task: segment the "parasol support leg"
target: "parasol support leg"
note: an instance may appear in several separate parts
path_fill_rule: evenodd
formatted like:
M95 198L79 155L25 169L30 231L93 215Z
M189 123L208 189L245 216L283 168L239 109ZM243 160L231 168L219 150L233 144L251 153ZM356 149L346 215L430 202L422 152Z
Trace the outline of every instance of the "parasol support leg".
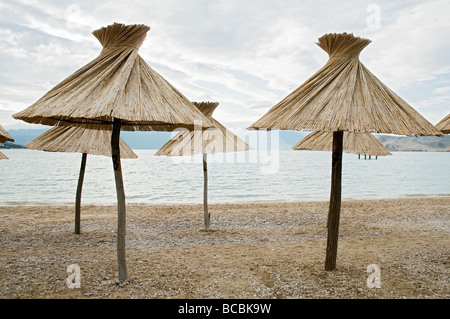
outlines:
M341 204L341 187L342 165L343 134L343 131L333 132L333 141L332 164L331 190L330 195L330 201L328 219L327 223L328 233L326 253L325 268L326 271L331 271L336 268L336 264L338 243L339 223Z
M208 211L207 191L208 186L207 179L208 181L207 172L207 155L205 152L203 155L203 163L204 183L204 196L203 201L204 211L204 215L205 229L207 232L210 228L210 215Z
M86 163L87 158L87 154L83 152L82 157L80 171L79 177L76 194L75 209L75 234L80 234L81 230L81 201L82 187L84 178Z
M120 157L120 150L119 146L121 122L120 119L114 118L113 127L111 138L111 149L117 196L118 213L117 236L117 252L119 275L119 281L124 282L127 278L127 272L125 250L126 219L126 210L124 186L123 181Z

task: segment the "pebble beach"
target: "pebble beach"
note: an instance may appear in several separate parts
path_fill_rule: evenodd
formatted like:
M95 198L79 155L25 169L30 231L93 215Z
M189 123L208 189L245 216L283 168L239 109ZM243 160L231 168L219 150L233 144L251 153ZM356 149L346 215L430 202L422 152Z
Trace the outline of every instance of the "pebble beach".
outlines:
M372 200L350 200L342 202L337 263L337 269L330 272L324 270L327 229L328 202L214 204L209 206L211 217L211 231L203 231L203 205L127 205L126 247L128 281L118 282L116 246L117 206L81 206L81 235L74 234L74 207L69 205L55 206L0 206L0 299L55 299L129 299L208 299L231 298L274 299L449 299L450 292L450 197L443 197ZM68 287L69 265L75 265L79 271L79 287ZM371 285L375 267L378 267L379 287Z

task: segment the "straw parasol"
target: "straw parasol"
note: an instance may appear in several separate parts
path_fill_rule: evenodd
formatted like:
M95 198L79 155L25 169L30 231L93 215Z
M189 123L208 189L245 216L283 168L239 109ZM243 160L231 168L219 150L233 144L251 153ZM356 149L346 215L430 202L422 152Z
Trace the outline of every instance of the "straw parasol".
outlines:
M76 194L75 207L75 234L80 234L81 230L80 220L81 212L81 195L87 158L87 154L107 156L111 156L111 135L112 131L86 129L81 127L57 126L45 132L36 138L29 142L26 146L31 149L53 152L71 152L82 153L81 165L80 170ZM120 154L121 158L134 159L138 157L124 141L121 137L119 142L120 150Z
M0 125L0 143L6 143L4 142L9 141L14 142L14 140L8 132Z
M4 143L7 141L15 142L14 141L14 140L8 132L0 125L0 143ZM1 152L0 153L0 159L9 159L6 155Z
M227 129L220 123L211 116L219 104L218 102L192 102L211 122L214 126L204 131L196 130L183 130L176 135L163 146L155 155L174 156L185 156L199 154L203 154L204 190L204 217L205 229L207 232L210 228L210 213L208 212L207 195L207 154L216 153L235 152L246 151L252 149L251 147L236 135Z
M367 156L385 156L392 155L386 147L382 144L370 133L358 133L344 132L343 141L343 151L349 153L361 154ZM333 139L333 132L321 132L317 131L310 134L293 146L292 149L297 150L309 150L332 151Z
M337 248L341 199L341 185L343 132L370 133L389 133L403 135L443 135L437 129L391 90L369 71L359 60L359 53L372 41L345 33L338 34L334 33L325 35L318 39L318 45L329 54L329 59L323 67L299 87L273 107L249 128L254 129L274 129L320 131L333 132L332 176L331 183L328 236L325 265L325 270L333 270L336 266Z
M150 28L142 24L127 25L116 23L94 31L93 35L99 40L103 47L99 56L58 84L30 107L13 115L13 117L31 123L65 126L80 126L91 129L112 130L111 138L112 158L116 184L118 212L117 249L120 282L127 279L125 248L126 205L121 166L119 144L120 130L149 130L170 131L180 127L192 128L197 120L205 129L212 126L208 120L191 102L145 62L137 53Z
M450 114L447 115L447 116L443 118L440 122L436 124L436 128L440 130L442 133L446 134L450 134Z

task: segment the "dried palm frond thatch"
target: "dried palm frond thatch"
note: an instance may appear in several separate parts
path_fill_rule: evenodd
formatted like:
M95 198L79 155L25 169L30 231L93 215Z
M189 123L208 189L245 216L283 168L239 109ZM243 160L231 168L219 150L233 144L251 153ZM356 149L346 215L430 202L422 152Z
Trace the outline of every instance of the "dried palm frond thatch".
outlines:
M27 122L48 125L58 125L81 126L92 129L102 129L111 130L113 119L121 119L121 129L129 131L140 130L171 131L178 127L192 127L195 120L201 120L205 127L210 127L209 122L188 99L148 65L138 54L138 50L142 44L150 27L143 25L126 25L116 23L94 31L93 35L102 43L103 49L98 57L77 71L57 85L31 106L24 110L13 115L13 117Z
M321 69L253 124L249 128L319 131L343 131L361 133L389 133L403 135L441 135L437 129L378 79L359 61L359 54L371 41L367 39L356 37L351 34L343 33L341 34L326 34L319 39L317 44L329 54L329 60Z
M203 154L204 190L204 215L205 229L207 232L210 228L210 213L208 212L207 195L207 154L216 153L235 152L246 151L252 149L249 145L236 135L231 132L211 116L219 104L218 102L193 102L196 107L210 120L214 126L206 130L199 128L192 130L183 129L163 146L155 155L176 156L188 156L198 154Z
M7 141L14 142L14 140L8 132L0 125L0 143L5 143Z
M446 134L450 134L450 114L447 115L447 116L443 118L440 122L436 124L436 128L440 130L442 133Z
M343 141L343 152L365 155L382 156L392 155L386 147L382 144L370 133L356 133L344 132ZM291 148L295 150L309 150L328 151L332 151L333 141L333 132L313 132L304 138Z
M179 127L192 128L197 120L204 129L212 126L207 119L191 102L145 62L138 53L139 49L146 37L149 27L142 24L127 25L115 23L94 31L93 35L99 40L103 48L98 57L62 81L31 106L13 115L14 118L31 123L60 126L79 126L91 129L112 130L111 139L112 156L116 185L118 213L117 236L117 253L119 273L119 281L124 282L127 278L126 260L125 253L126 213L125 195L120 158L119 139L121 130L164 131L172 131Z
M8 141L13 142L14 142L14 140L8 132L0 125L0 143L4 143ZM0 160L3 159L9 159L4 153L0 152Z
M232 152L237 152L250 150L252 148L240 138L225 127L219 122L212 117L212 114L219 104L216 102L193 102L196 107L209 119L213 126L211 128L202 131L200 126L197 130L191 130L183 129L163 146L159 149L155 155L176 156L189 156L197 154L206 154Z
M111 135L112 131L93 130L80 127L57 126L50 129L26 144L27 147L31 149L53 152L64 152L83 153L92 155L111 156ZM138 157L126 143L120 137L120 154L122 158L134 159Z
M325 270L334 270L336 266L337 247L341 201L342 154L343 138L343 132L364 133L389 133L403 135L431 135L442 136L442 133L385 85L362 64L359 59L359 53L372 41L345 33L338 34L334 33L325 35L318 39L318 45L329 54L329 58L327 62L322 68L250 126L249 129L275 129L317 131L333 132L332 170L330 200L328 219L328 234L325 265Z

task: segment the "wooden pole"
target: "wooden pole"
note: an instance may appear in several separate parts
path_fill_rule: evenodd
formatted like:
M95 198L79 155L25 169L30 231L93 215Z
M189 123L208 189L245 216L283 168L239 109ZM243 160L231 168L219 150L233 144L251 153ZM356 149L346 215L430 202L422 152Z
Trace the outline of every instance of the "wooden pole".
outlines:
M82 157L80 171L76 194L75 211L75 234L80 234L81 230L81 224L80 226L81 220L81 201L82 187L84 178L87 155L88 154L84 153L83 152Z
M205 230L208 231L210 227L210 215L208 211L207 192L207 187L208 189L207 182L207 178L208 180L207 173L207 155L205 152L203 155L203 162L204 182L204 197L203 195L204 214Z
M120 119L114 118L113 127L111 138L111 145L112 157L114 172L116 187L118 211L117 238L117 254L119 273L119 281L124 282L127 278L127 272L125 250L126 219L126 210L124 186L122 175L119 144L121 123Z
M343 131L338 131L333 133L332 169L331 186L330 201L328 219L328 233L326 253L325 268L326 271L333 271L336 267L336 263L338 243L339 223L341 204L341 187L342 163Z

